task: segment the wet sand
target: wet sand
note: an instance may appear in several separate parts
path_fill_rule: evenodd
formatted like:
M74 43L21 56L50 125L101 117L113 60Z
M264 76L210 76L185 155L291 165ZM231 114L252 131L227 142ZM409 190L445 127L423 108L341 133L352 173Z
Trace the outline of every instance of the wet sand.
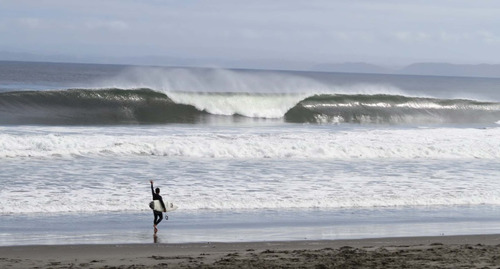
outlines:
M171 244L124 244L102 245L60 245L0 247L0 268L436 268L500 268L500 235L468 235L460 236L386 238L350 240L300 241L276 242L207 243Z

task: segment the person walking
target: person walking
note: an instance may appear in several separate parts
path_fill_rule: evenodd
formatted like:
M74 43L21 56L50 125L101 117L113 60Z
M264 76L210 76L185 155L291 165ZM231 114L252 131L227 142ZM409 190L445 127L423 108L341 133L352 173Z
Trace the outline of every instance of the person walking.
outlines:
M157 226L163 219L163 212L166 212L166 207L160 194L160 188L158 188L154 189L153 182L154 184L153 180L150 180L151 185L151 189L153 198L153 200L159 200L163 208L163 211L161 211L153 210L154 216L154 233L156 234L158 231Z

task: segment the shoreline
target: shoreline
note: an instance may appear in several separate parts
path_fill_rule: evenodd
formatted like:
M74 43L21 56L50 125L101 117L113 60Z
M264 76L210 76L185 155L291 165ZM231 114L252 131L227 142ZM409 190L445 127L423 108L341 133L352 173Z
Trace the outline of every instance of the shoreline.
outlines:
M344 267L388 268L409 266L413 268L438 267L456 268L465 265L469 268L481 268L489 266L500 266L500 234L442 236L422 237L406 237L330 240L276 241L263 242L207 243L141 244L99 244L8 246L0 247L0 268L31 268L35 267L48 268L101 268L105 267L136 268L166 267L173 268L205 267L209 268L260 267L264 266L271 267L339 268Z
M433 208L425 207L361 209L311 210L292 210L286 211L272 210L250 211L176 211L160 224L158 236L153 238L152 215L149 211L134 213L66 214L44 215L17 215L3 216L0 225L0 246L104 244L192 243L201 242L239 242L329 240L398 237L442 236L486 234L500 234L500 208L496 206L476 206L472 207L439 207Z

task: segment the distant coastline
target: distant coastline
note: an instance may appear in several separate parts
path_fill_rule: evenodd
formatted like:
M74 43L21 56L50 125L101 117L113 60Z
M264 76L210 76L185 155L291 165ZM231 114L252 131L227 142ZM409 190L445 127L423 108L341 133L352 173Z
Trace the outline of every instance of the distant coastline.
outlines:
M350 73L377 74L408 75L445 76L467 77L500 78L500 64L461 64L441 62L419 62L398 66L385 66L381 64L374 64L367 62L329 62L321 63L303 62L284 59L230 59L208 58L186 58L166 56L152 55L138 57L88 56L53 55L40 55L29 53L16 53L0 51L0 61L71 63L93 64L128 65L151 66L209 68L245 69L268 70L301 71L327 72Z
M367 63L359 62L357 63L325 64L316 65L311 68L311 71L345 72L354 73L392 74L409 75L447 76L468 77L483 77L500 78L500 64L467 64L437 63L416 63L398 68L394 68L384 67Z

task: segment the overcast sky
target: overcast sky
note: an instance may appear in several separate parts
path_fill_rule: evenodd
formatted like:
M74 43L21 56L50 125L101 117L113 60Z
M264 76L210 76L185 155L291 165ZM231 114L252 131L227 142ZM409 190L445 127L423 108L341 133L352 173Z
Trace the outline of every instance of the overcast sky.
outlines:
M349 61L361 61L387 65L434 61L460 63L500 63L500 1L442 0L409 1L397 0L239 0L86 0L82 1L60 0L0 0L0 52L32 53L42 55L62 54L81 57L96 56L128 57L153 55L197 59L207 58L225 60L280 60L317 63L339 63Z

